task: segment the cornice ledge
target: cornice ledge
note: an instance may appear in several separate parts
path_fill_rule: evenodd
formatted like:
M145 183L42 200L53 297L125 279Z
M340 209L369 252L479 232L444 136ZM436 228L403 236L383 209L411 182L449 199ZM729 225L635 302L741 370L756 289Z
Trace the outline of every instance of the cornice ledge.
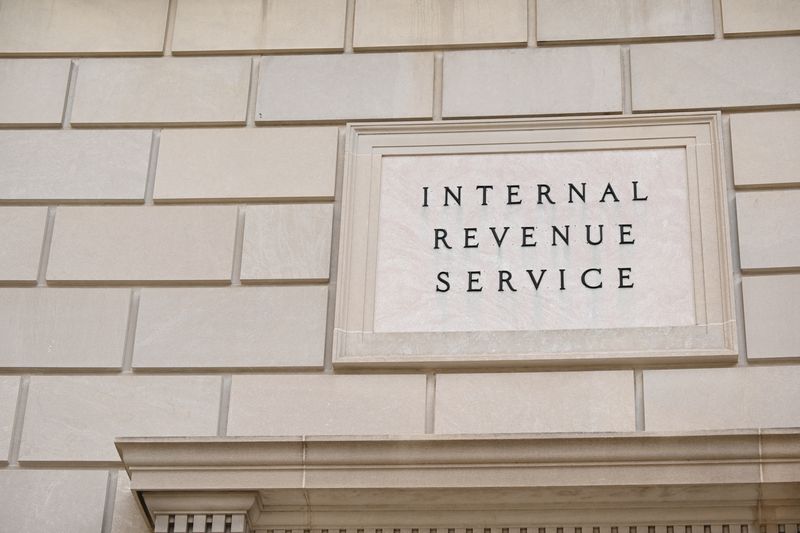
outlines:
M447 521L466 516L495 516L498 511L513 509L518 520L534 510L559 508L572 517L581 509L696 509L750 509L744 515L775 506L782 515L800 513L800 428L789 429L686 433L564 434L444 436L293 437L121 438L115 443L136 492L152 524L158 514L204 512L245 513L250 524L271 528L320 527L319 521L332 520L343 526L384 519L398 523L403 515Z

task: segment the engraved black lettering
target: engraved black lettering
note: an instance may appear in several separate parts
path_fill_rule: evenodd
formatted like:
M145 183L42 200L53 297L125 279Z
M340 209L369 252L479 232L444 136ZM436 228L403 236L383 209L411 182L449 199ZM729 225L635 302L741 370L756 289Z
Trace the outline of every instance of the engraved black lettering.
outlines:
M480 190L482 193L482 201L481 205L484 206L488 205L487 200L487 190L489 190L493 189L493 185L477 185L475 190Z
M458 185L457 188L457 193L454 193L450 187L444 186L445 192L444 206L449 206L449 199L452 198L455 203L460 206L461 204L461 198L462 186Z
M601 275L601 268L591 268L584 271L581 276L581 283L586 287L590 289L597 289L602 288L602 281L600 281L595 285L589 285L586 279L588 272L597 272L598 276Z
M436 292L447 292L450 290L449 275L449 271L440 271L437 276L438 282L436 288Z
M444 247L448 249L452 249L452 247L448 244L446 240L447 236L447 230L440 228L434 228L435 236L435 242L434 249L439 249L440 241L444 246Z
M601 199L600 200L601 203L604 203L606 201L606 197L609 195L612 197L614 202L619 202L619 199L616 194L611 184L612 183L608 183L603 194Z
M483 288L479 285L480 281L480 277L481 271L468 271L468 285L467 292L481 292Z
M504 284L513 292L518 291L512 286L511 281L512 274L508 271L504 270L498 270L499 280L499 285L498 292L504 292Z
M569 189L569 198L568 203L573 203L573 193L580 198L580 200L585 204L586 184L587 183L583 182L581 184L581 190L579 191L572 183L568 183Z

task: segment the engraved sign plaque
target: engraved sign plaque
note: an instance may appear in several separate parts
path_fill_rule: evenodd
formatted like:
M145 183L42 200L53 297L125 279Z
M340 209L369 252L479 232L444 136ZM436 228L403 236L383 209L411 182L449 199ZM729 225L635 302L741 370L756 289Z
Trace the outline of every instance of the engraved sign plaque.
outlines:
M334 337L334 363L360 365L537 364L650 361L663 362L681 358L726 359L736 355L724 182L719 157L718 116L713 114L676 114L659 116L367 125L350 126L343 196L338 285Z

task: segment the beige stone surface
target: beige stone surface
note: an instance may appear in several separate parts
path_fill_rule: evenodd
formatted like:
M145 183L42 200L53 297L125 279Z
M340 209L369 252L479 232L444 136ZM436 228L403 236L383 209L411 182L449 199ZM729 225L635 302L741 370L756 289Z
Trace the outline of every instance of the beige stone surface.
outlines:
M50 54L159 53L163 48L168 6L168 0L104 0L100 2L85 0L70 1L36 0L16 0L3 3L3 7L0 11L0 54Z
M326 280L329 275L333 213L333 204L292 204L284 205L248 206L245 221L241 280Z
M130 480L126 471L120 470L118 473L116 490L114 500L113 515L111 529L111 533L153 533L146 521L142 512L138 506L134 495L131 491Z
M690 36L714 36L713 3L709 0L649 0L645 2L638 0L603 0L588 2L581 0L538 0L536 6L537 41L544 42L593 40L622 40Z
M774 275L768 276L743 277L742 281L747 347L748 359L764 359L793 357L800 358L800 275Z
M450 117L578 113L620 112L622 108L620 55L618 46L570 47L569 48L449 52L445 53L443 67L443 116Z
M800 31L800 4L795 0L721 0L723 28L725 35L756 33L775 33Z
M215 51L318 50L343 50L344 38L346 0L231 0L224 2L213 0L194 0L190 2L178 2L172 51L184 53Z
M14 207L6 206L0 208L0 265L0 280L7 281L26 281L33 282L37 279L38 269L44 236L47 216L47 207Z
M0 344L4 347L0 354L0 367L23 368L47 367L52 368L119 368L122 362L129 311L130 289L19 288L0 288Z
M183 58L170 57L166 58L138 58L90 59L82 60L78 72L71 121L73 125L132 124L241 124L245 122L251 63L249 58L226 57Z
M61 123L64 110L70 67L70 59L0 59L0 124L5 125L57 125Z
M202 436L215 435L217 430L221 383L221 378L213 376L159 376L118 375L114 376L31 376L20 453L20 462L73 461L118 461L119 457L114 446L114 438L122 436Z
M0 505L0 523L7 532L44 533L55 531L67 533L101 532L103 518L108 472L104 470L15 470L0 470L0 492L3 496L3 505Z
M800 266L800 206L800 190L737 192L736 199L741 268L745 270L796 267Z
M286 286L221 288L142 289L133 362L135 368L220 367L322 367L325 346L327 304L327 286Z
M154 193L155 200L202 199L272 199L317 198L332 199L334 195L338 137L338 129L334 127L284 127L280 128L204 129L182 129L164 130L161 135Z
M271 56L262 58L260 66L256 121L302 121L306 120L337 121L366 119L427 118L432 116L433 92L433 55L429 53L400 53L390 54Z
M231 390L230 412L228 422L228 435L282 435L315 435L422 434L425 429L425 400L426 378L423 374L371 375L317 375L234 375Z
M752 367L664 370L644 370L644 395L645 429L649 431L686 431L759 428L797 427L800 423L800 366Z
M152 135L150 131L0 131L0 166L4 170L0 175L0 199L19 200L142 200L144 196Z
M19 376L0 376L0 464L7 462L12 434L13 425L15 416L20 380Z
M356 0L355 7L354 38L353 45L355 49L399 48L434 46L453 46L523 44L527 42L527 0L495 0L487 2L479 0Z
M235 206L184 206L128 207L99 206L95 207L60 207L57 213L47 275L49 281L181 281L227 281L231 278L237 211Z
M800 111L781 111L756 113L732 114L730 118L731 142L732 146L735 184L739 186L759 186L781 184L800 183L800 151L796 149L800 142Z
M732 108L752 106L783 105L800 103L800 45L800 37L777 37L766 39L755 39L637 45L631 46L632 107L634 111L709 108Z
M629 371L598 371L592 372L504 373L470 374L440 374L436 376L435 421L435 433L440 434L500 433L587 432L633 431L635 427L633 373Z

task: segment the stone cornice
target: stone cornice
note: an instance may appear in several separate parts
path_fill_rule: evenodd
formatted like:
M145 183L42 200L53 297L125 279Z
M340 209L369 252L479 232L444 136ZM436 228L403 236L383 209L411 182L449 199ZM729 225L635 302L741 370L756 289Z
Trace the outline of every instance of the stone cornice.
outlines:
M612 520L623 509L626 517L665 517L664 520L735 520L751 524L771 517L800 516L800 429L669 434L499 435L391 437L219 438L126 438L117 440L117 447L136 491L151 522L159 514L227 512L248 514L252 526L273 529L394 525L411 528L422 523L436 527L464 527L462 523L513 526L546 514L552 522Z

